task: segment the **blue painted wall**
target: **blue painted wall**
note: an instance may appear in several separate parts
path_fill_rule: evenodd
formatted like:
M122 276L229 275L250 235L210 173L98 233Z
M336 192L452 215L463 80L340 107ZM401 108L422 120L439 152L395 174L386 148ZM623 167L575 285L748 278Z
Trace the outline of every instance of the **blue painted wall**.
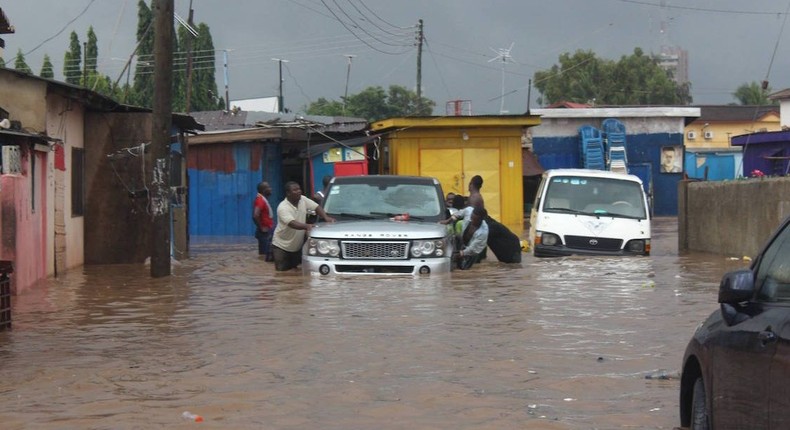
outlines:
M699 153L687 150L685 156L684 165L688 178L704 180L706 168L707 170L707 180L712 181L732 180L741 175L739 167L742 157L740 153L699 152Z
M628 134L626 148L629 172L638 176L645 182L645 188L648 193L652 192L653 212L657 216L672 216L677 215L677 184L683 177L683 173L660 173L660 154L662 146L683 146L683 133L651 133L649 134ZM580 149L580 140L578 135L557 137L533 137L533 149L542 167L546 169L561 168L581 168Z
M254 235L254 225L252 221L252 209L254 200L257 194L257 184L262 181L268 181L274 190L269 200L276 212L276 206L283 199L282 166L280 144L243 142L241 143L191 146L189 152L189 235L240 236Z

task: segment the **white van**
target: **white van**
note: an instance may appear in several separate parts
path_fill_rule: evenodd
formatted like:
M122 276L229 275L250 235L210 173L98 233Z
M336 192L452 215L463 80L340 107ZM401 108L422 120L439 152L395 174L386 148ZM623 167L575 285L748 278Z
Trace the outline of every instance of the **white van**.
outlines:
M575 255L649 255L651 232L649 205L640 179L633 175L600 170L576 169L555 169L546 171L543 175L530 216L530 238L534 255L538 257L549 257Z

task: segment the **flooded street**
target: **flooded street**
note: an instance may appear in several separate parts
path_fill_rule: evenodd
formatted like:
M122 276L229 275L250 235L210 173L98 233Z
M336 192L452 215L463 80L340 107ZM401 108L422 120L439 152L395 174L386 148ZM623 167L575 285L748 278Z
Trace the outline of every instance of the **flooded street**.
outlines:
M253 237L247 244L195 243L191 259L175 266L173 277L151 280L148 266L87 266L14 297L13 330L0 333L0 420L4 429L148 429L152 428L311 429L670 429L678 425L678 379L645 379L662 368L671 374L679 371L684 348L698 322L717 308L716 293L722 273L748 264L712 254L678 255L675 218L655 219L651 258L582 258L536 259L526 253L520 266L499 264L493 257L469 270L431 279L367 277L343 280L275 273L271 264L258 259ZM199 424L182 419L184 410L200 415L206 420Z

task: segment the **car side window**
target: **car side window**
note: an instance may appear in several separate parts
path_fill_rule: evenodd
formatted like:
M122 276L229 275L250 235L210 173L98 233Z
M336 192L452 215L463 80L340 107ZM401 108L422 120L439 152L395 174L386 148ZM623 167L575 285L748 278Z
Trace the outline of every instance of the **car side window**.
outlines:
M790 302L790 225L788 223L766 250L763 255L756 270L755 285L759 292L758 299L762 301L777 302Z

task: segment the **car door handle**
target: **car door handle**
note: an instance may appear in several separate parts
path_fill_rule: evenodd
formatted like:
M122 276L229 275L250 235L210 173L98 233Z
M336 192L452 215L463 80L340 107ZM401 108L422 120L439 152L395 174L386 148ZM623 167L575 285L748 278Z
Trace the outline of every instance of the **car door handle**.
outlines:
M758 338L763 346L765 346L770 343L776 342L777 338L776 334L772 331L763 331L758 334Z

